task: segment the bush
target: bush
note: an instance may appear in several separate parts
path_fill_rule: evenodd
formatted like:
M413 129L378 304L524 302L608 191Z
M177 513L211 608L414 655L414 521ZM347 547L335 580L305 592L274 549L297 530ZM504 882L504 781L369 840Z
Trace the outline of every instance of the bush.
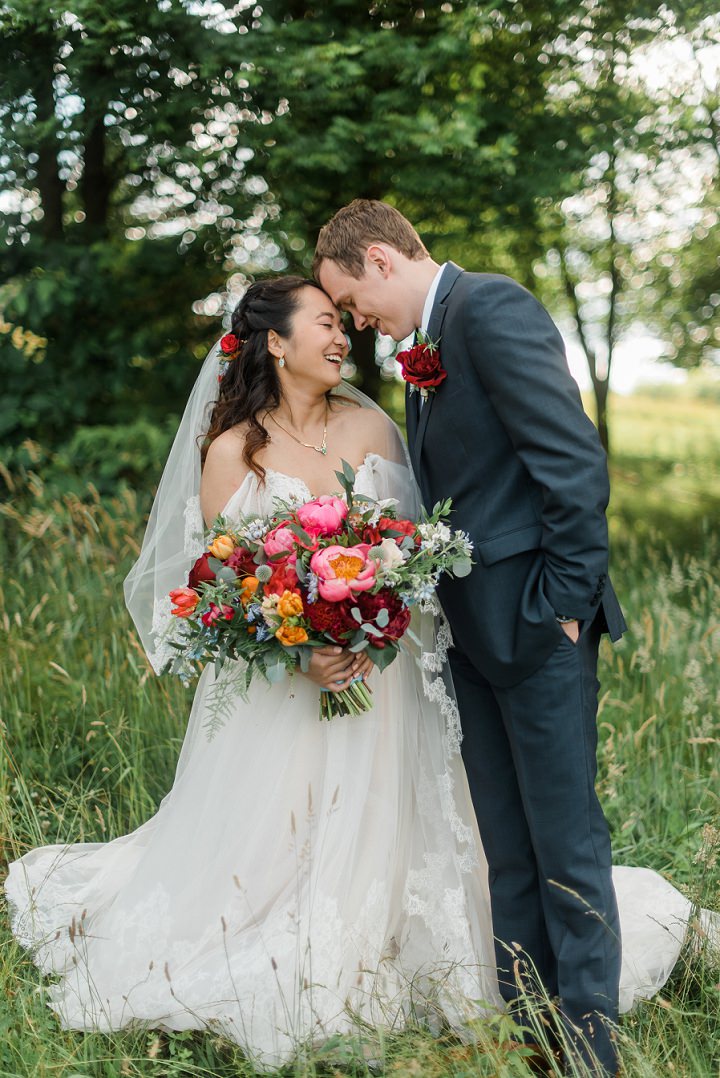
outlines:
M27 439L19 446L6 449L0 459L6 485L11 491L15 485L14 476L41 475L43 484L47 484L59 493L72 491L82 495L90 482L101 494L113 494L124 484L140 492L150 492L156 487L178 423L176 416L168 416L161 425L143 418L127 424L89 426L76 429L69 441L54 451Z

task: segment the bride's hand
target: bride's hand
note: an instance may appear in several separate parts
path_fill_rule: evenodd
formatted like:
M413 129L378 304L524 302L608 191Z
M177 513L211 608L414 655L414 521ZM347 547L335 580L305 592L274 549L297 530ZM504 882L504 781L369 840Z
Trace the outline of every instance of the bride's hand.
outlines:
M374 664L372 660L365 650L353 655L353 677L360 677L367 678L373 668Z
M354 670L356 656L347 650L340 647L330 645L322 648L313 648L309 669L305 675L313 682L322 688L339 692L348 687L357 674Z

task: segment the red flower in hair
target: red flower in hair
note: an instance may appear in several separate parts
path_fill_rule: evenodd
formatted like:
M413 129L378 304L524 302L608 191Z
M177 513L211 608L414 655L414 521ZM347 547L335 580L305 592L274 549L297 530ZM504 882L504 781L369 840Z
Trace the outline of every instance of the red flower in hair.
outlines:
M230 332L221 338L220 343L220 348L224 355L229 356L234 356L238 351L241 343L239 338Z

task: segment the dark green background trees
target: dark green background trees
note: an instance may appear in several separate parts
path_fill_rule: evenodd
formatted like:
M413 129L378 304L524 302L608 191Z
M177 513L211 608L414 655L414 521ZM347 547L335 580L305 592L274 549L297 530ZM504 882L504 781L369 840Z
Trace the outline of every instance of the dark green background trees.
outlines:
M718 101L711 85L655 90L640 77L634 59L659 41L692 41L697 56L716 28L700 5L680 12L646 1L631 11L613 0L578 5L567 0L433 3L275 0L265 4L183 5L177 0L82 0L69 9L46 0L10 0L1 6L0 67L4 73L0 119L1 218L0 359L3 375L0 434L11 443L29 435L47 444L65 443L76 426L127 422L139 414L154 423L179 410L200 358L220 329L222 315L251 276L284 269L308 271L317 230L337 207L357 195L391 200L415 222L436 258L514 275L578 330L594 377L601 431L607 439L605 408L610 365L619 340L631 325L642 324L662 334L676 363L705 362L719 346L711 328L720 293L715 245ZM672 172L680 159L697 193L685 220L657 223L657 210L672 204ZM366 333L353 340L360 381L373 394L382 390L373 339Z

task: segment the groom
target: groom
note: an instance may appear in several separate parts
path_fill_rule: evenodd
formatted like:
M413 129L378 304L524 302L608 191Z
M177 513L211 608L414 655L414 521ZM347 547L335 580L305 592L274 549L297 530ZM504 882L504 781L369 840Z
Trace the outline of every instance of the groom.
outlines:
M438 591L454 637L451 665L463 726L463 756L488 864L498 972L503 997L512 1005L528 982L522 971L530 969L551 997L557 997L580 1056L599 1075L615 1073L618 1059L608 1023L617 1021L620 945L608 829L594 789L596 770L597 653L601 632L617 640L626 626L607 574L608 546L605 512L609 494L605 456L568 370L561 337L543 306L516 282L500 275L465 272L451 261L441 266L432 260L412 225L393 206L361 198L340 210L320 231L314 262L315 277L337 305L351 314L358 329L369 326L400 341L419 329L438 346L439 356L415 351L404 366L404 375L430 370L438 384L425 395L406 389L407 429L413 466L426 506L451 496L454 523L474 540L476 564L468 579L445 579Z

